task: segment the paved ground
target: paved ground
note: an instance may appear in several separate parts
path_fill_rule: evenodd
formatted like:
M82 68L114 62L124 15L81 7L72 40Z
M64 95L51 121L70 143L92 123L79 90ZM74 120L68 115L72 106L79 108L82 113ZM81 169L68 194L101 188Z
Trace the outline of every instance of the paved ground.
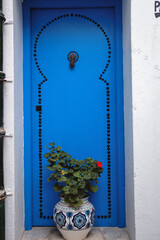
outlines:
M123 229L115 228L111 228L105 227L107 228L100 227L102 228L93 228L86 239L87 240L130 240L130 239L127 232L125 228ZM23 240L63 240L62 236L61 235L56 228L48 227L36 227L31 230L33 231L26 231L23 236L22 239Z

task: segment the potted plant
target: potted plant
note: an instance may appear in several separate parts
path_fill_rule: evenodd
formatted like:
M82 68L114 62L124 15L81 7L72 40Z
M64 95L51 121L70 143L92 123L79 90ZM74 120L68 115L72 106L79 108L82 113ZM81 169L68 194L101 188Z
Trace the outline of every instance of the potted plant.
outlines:
M55 206L53 212L53 217L57 227L65 239L72 240L72 239L81 240L85 238L91 229L94 223L95 215L95 210L92 204L88 200L89 192L95 193L98 189L97 183L101 173L103 172L102 163L95 160L91 158L87 158L83 160L77 160L72 158L72 156L62 150L61 146L55 147L55 143L49 143L49 146L46 146L50 151L43 156L48 160L49 165L46 167L53 172L48 179L49 183L51 181L55 182L53 187L56 192L60 192L60 200Z

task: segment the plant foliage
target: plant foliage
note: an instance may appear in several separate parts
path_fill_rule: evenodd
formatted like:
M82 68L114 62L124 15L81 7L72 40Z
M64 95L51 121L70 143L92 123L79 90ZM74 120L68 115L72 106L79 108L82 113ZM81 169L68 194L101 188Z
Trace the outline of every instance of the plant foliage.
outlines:
M69 204L70 206L79 207L82 205L82 198L87 197L89 192L97 192L98 188L96 184L98 183L98 179L103 171L102 164L96 160L91 158L87 158L83 160L77 160L72 158L72 156L62 150L61 146L55 147L55 143L49 143L49 146L45 146L50 150L44 156L47 160L49 164L46 168L53 171L48 179L49 183L51 181L55 182L53 187L56 192L60 192L60 196L64 197L65 202Z

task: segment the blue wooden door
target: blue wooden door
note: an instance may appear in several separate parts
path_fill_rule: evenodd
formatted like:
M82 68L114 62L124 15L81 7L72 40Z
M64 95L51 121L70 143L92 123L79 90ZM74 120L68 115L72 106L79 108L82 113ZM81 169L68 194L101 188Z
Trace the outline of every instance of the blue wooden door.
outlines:
M33 9L31 14L32 68L32 75L31 79L32 85L32 120L32 172L33 188L32 192L33 200L33 226L53 226L52 208L59 199L58 194L54 192L52 183L47 182L50 172L46 169L47 161L43 156L47 150L45 147L49 142L54 142L75 158L80 159L91 157L103 163L104 168L104 172L99 180L99 191L89 198L94 205L96 210L96 215L95 226L117 226L117 182L116 121L116 110L118 107L115 102L117 89L116 90L115 49L115 17L113 8L98 8L54 9ZM70 68L70 63L67 57L71 51L75 51L79 57L73 69Z

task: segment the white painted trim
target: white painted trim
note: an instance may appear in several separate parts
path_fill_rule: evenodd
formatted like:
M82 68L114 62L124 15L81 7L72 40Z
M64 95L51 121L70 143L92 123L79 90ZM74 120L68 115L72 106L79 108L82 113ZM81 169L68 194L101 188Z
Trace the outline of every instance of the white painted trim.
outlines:
M133 144L133 130L132 107L132 71L131 48L131 0L123 0L123 68L124 90L124 125L125 147L125 186L126 208L126 225L132 240L135 240L135 210L134 187L134 167Z

